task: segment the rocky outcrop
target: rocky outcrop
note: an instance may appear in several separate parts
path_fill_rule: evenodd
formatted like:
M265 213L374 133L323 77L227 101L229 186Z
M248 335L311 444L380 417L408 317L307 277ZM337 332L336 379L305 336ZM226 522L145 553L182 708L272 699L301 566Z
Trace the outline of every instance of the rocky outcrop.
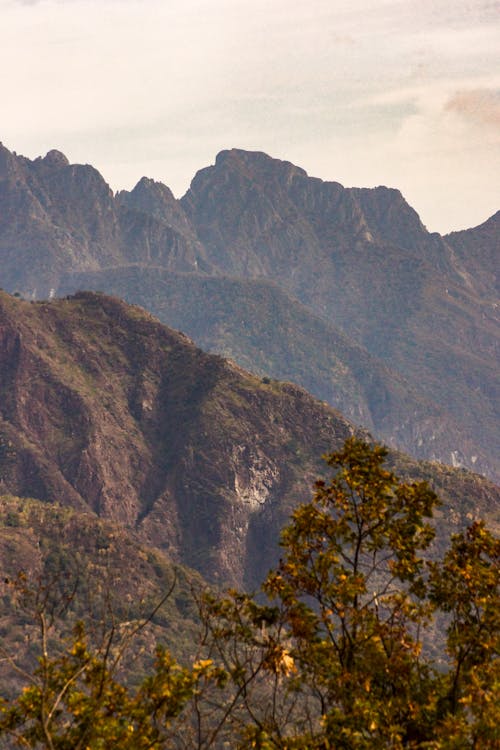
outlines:
M457 444L450 451L441 446L429 455L471 467L479 460L483 471L500 478L498 431L498 400L495 395L498 366L499 332L497 303L485 281L498 250L498 223L495 216L479 229L445 238L428 232L398 191L381 187L372 190L343 188L337 184L309 178L302 170L262 155L234 150L220 154L214 166L199 172L181 202L207 249L211 263L221 272L252 278L263 277L280 285L317 315L330 322L400 375L421 395L447 412L460 426L453 436ZM439 423L434 434L436 447L440 442Z
M139 185L129 202L124 193L116 197L97 170L88 165L70 165L64 154L52 150L43 158L32 160L11 153L0 145L0 256L2 263L1 283L3 287L33 299L43 298L55 293L64 273L135 263L148 264L184 271L198 269L198 257L202 261L203 251L182 211L166 188L160 188L165 210L161 219L140 210L140 198L146 188Z
M214 580L237 583L254 579L266 555L258 538L249 546L249 530L260 518L275 546L280 527L292 505L309 492L319 454L342 443L354 429L345 419L294 386L267 385L220 358L202 353L185 337L162 326L144 312L113 299L91 294L45 304L18 302L3 293L0 310L0 433L12 443L16 458L4 473L4 491L58 502L94 513L126 527L136 528L144 540L166 550L173 558L192 565Z
M500 210L484 223L474 228L448 234L445 238L446 242L450 245L458 260L463 266L464 281L477 289L481 295L491 299L492 306L497 305L500 292L499 268L500 248ZM498 306L493 308L498 311Z
M121 269L75 274L65 285L66 290L73 292L80 288L110 289L115 295L147 307L161 320L184 331L206 350L230 357L256 374L297 383L322 400L332 405L354 423L365 427L389 446L407 451L419 459L441 459L448 463L467 463L467 456L474 457L473 465L477 472L487 472L489 467L475 452L475 442L445 409L424 396L418 389L325 320L317 316L274 284L263 280L245 280L196 274L181 274L158 269L129 267ZM456 437L459 433L461 451L457 454Z

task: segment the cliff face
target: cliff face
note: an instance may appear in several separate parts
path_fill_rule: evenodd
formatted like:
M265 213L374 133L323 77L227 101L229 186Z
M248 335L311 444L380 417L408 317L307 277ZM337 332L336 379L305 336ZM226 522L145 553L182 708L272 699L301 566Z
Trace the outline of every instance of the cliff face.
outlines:
M312 482L323 470L319 456L340 446L355 429L342 416L294 385L260 380L219 357L202 353L183 335L166 328L143 311L112 298L88 293L48 303L23 303L2 292L0 296L0 437L11 446L11 458L2 461L2 491L58 503L108 519L119 527L132 529L142 541L164 550L171 558L196 568L213 582L255 585L276 558L278 534L296 503L310 497ZM463 515L482 512L494 519L499 507L498 489L477 477L466 481L464 472L451 473L451 496ZM429 469L431 479L439 487L444 475L439 468ZM403 469L411 473L419 468L409 460Z
M206 248L212 263L220 272L247 277L266 277L286 288L305 305L339 327L374 354L396 362L399 343L411 334L418 336L423 314L435 311L449 295L460 294L464 303L472 308L480 303L464 283L462 261L439 235L428 233L415 212L404 200L399 191L381 187L374 189L345 189L340 185L311 178L291 164L271 159L265 155L234 150L220 153L215 165L199 172L181 202ZM454 310L453 324L462 329L459 343L471 345L471 325ZM440 314L434 322L434 335L444 335L443 347L447 345L450 332ZM429 334L429 322L425 321L425 334Z
M457 450L457 434L462 454L475 455L476 443L449 411L429 398L406 379L328 322L314 313L275 284L266 280L182 274L158 269L128 267L120 269L74 274L64 287L72 292L79 288L111 289L115 295L142 305L173 327L183 330L205 349L233 359L256 374L295 382L322 400L332 405L353 422L366 428L388 445L408 452L420 459L441 459L451 462ZM487 470L488 466L480 456L476 461L477 471Z
M203 252L192 231L187 231L187 218L181 232L177 227L182 210L179 206L172 213L172 222L166 209L161 220L130 207L114 195L99 173L90 165L70 165L64 155L55 151L33 161L11 153L0 144L0 256L2 260L2 283L5 288L19 291L31 298L46 298L52 289L56 291L63 273L134 263L148 263L180 270L194 270L197 265L197 255Z
M500 249L500 210L485 222L477 227L449 234L445 238L459 259L465 271L464 281L477 288L478 293L496 302L500 293L499 267Z
M140 304L195 338L197 343L230 357L261 374L294 380L337 407L391 445L411 452L416 456L472 468L499 481L498 406L498 304L492 272L498 252L498 217L476 229L443 237L428 232L399 192L387 188L353 189L311 178L301 168L260 154L232 149L218 155L215 165L199 171L184 199L176 201L167 187L144 177L133 190L113 196L103 179L92 167L70 165L58 151L32 162L0 148L0 285L32 299L88 288L106 291Z

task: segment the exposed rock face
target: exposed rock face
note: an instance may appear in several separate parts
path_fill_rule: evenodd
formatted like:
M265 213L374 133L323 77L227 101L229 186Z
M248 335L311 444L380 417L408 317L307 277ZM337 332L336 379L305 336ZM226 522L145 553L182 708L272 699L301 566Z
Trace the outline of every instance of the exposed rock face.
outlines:
M339 184L311 178L300 168L262 154L235 150L221 152L214 166L199 171L184 199L176 201L167 187L144 177L133 190L113 196L103 179L91 167L73 166L57 151L33 162L0 148L0 238L1 286L33 298L88 287L115 293L144 306L196 338L197 342L231 357L263 374L294 379L391 443L422 457L470 467L500 480L498 432L498 300L492 273L498 253L498 214L479 228L443 237L428 232L397 189L345 189ZM261 305L253 301L263 298L255 282L269 282ZM275 320L287 321L280 328L280 337L276 335Z
M161 223L170 226L180 234L191 239L195 244L197 240L196 231L189 221L179 202L175 198L168 187L159 182L143 177L131 192L122 191L117 194L117 200L120 205L140 213L152 216Z
M465 282L477 287L479 293L492 299L492 303L497 303L500 290L499 272L500 244L500 211L499 211L478 227L446 235L445 239L457 255L466 273L464 277Z
M430 235L398 191L380 187L372 190L344 189L341 185L312 178L290 164L271 159L265 155L234 150L220 154L215 165L199 172L181 203L194 224L214 266L227 274L250 277L265 276L284 286L312 310L333 322L375 354L386 357L395 334L420 310L422 295L438 271L446 283L461 282L446 243L437 235Z
M168 272L160 269L128 268L75 274L64 284L68 292L83 288L111 288L116 295L147 307L162 320L186 332L206 349L232 358L256 374L296 382L321 399L330 403L354 423L365 427L391 447L402 449L421 459L443 459L450 464L457 449L456 435L460 435L461 453L455 458L460 465L465 455L476 456L475 441L445 409L432 401L389 367L272 283L262 280L246 280ZM475 458L474 468L480 472L489 469L480 456Z
M455 434L456 448L448 452L441 445L435 453L440 459L472 466L480 459L482 469L498 479L500 447L498 441L499 402L495 395L497 386L499 335L497 300L480 292L485 290L485 268L498 253L498 220L494 217L479 229L444 239L436 234L429 234L398 191L379 188L373 190L345 189L339 185L309 178L303 171L260 154L232 151L223 153L213 166L198 173L182 202L206 247L210 262L222 272L255 278L263 276L283 286L312 311L337 326L406 379L416 390L454 417L468 439L469 448L462 441L462 434ZM470 245L477 242L484 250L472 254ZM484 258L485 264L471 260L471 256ZM478 452L470 451L471 438ZM439 429L434 436L439 443Z
M137 195L129 201L130 209L123 196L116 198L102 177L93 167L86 165L70 165L64 155L54 150L34 161L12 154L0 144L0 256L2 260L2 283L5 288L18 291L34 299L48 296L51 289L57 289L63 272L89 270L132 263L147 263L183 271L196 269L198 256L204 253L180 207L167 189L162 187L159 192L167 209L160 221L153 214L140 211L140 196L145 190L138 185ZM135 197L138 203L137 208L133 207Z

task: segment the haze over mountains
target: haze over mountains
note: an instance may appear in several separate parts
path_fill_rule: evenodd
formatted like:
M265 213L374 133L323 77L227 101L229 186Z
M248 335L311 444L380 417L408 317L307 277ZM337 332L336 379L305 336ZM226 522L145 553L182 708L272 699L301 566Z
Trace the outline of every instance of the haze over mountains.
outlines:
M144 306L166 323L184 331L200 345L229 356L260 375L288 379L302 385L389 444L418 456L469 467L500 480L498 432L498 283L494 273L499 253L500 211L480 227L444 236L428 233L417 215L396 189L351 189L309 177L302 169L262 154L233 150L220 153L215 164L197 173L187 194L178 202L166 186L143 177L133 191L114 194L91 166L70 165L63 155L53 150L44 158L31 161L0 147L0 233L1 287L32 300L85 288L103 290Z

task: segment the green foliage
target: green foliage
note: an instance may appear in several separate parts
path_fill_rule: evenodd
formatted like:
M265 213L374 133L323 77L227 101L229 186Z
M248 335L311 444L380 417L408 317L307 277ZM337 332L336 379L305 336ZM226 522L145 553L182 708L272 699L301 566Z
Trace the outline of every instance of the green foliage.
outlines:
M10 463L15 455L15 451L14 450L11 442L5 438L5 436L0 433L0 480L2 480L4 474Z
M62 657L49 658L44 651L29 684L13 705L3 707L0 729L9 733L19 740L19 745L27 747L43 747L60 750L94 749L119 747L125 750L137 750L163 747L172 721L181 711L194 691L199 672L180 667L165 650L158 648L152 674L143 681L137 690L131 690L113 677L118 658L113 654L110 636L96 652L89 649L83 625L75 627L73 640Z
M318 481L312 501L297 508L282 536L283 555L277 568L268 574L259 598L233 590L224 596L206 594L199 596L200 636L190 661L181 666L165 648L159 648L148 674L132 687L120 669L138 629L117 640L115 627L105 632L98 643L90 642L83 626L78 624L65 652L49 656L49 624L45 606L37 609L43 645L37 669L25 675L28 687L16 698L1 705L0 730L13 736L20 747L99 750L103 748L258 748L262 750L404 750L494 750L500 746L500 599L500 542L478 521L462 534L454 536L442 560L429 561L434 534L430 519L439 500L425 482L404 483L385 467L386 449L352 438L340 451L324 457L334 471L331 481ZM426 639L435 638L438 625L442 631L442 647L439 662L433 661Z
M297 509L282 539L286 554L277 571L269 575L264 587L269 595L281 601L302 683L319 695L326 710L323 717L325 735L345 747L382 747L389 739L393 744L401 738L402 727L407 724L412 695L420 689L423 677L418 658L420 647L411 632L426 617L428 606L420 599L424 588L422 551L432 542L433 532L428 520L436 503L436 495L423 483L408 485L399 483L394 475L382 467L387 451L379 446L372 447L353 439L341 451L327 457L328 464L339 469L330 483L319 482L312 502Z
M440 732L444 747L468 747L495 748L500 746L500 601L499 597L500 577L500 540L493 537L481 522L475 522L465 533L454 536L450 548L441 564L431 563L430 596L437 607L450 615L447 633L447 649L450 659L450 669L440 679L440 714L444 716Z
M335 748L349 750L380 748L496 748L500 740L499 689L500 587L499 542L480 524L474 524L465 535L455 537L443 560L431 563L427 561L434 534L430 519L439 500L425 482L405 484L383 466L387 450L351 438L342 450L325 458L335 472L330 483L318 482L312 501L297 508L282 536L283 556L277 569L269 574L263 587L273 606L259 605L251 598L236 594L212 606L211 631L230 673L236 673L248 696L258 678L261 701L251 696L247 708L241 746L268 748ZM436 665L427 644L444 620L448 628L442 639L442 657Z

